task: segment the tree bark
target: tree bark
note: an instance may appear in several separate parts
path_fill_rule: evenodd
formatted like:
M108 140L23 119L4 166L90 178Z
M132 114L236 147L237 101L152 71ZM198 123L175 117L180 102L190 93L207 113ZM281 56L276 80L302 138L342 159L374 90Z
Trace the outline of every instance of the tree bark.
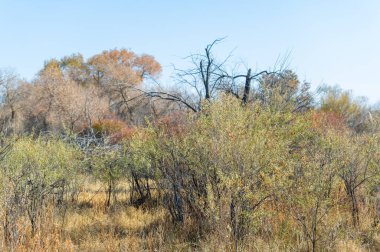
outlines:
M251 69L248 69L248 71L246 77L245 85L244 90L243 99L242 97L243 104L246 104L248 102L250 90L251 80L252 80L251 77Z

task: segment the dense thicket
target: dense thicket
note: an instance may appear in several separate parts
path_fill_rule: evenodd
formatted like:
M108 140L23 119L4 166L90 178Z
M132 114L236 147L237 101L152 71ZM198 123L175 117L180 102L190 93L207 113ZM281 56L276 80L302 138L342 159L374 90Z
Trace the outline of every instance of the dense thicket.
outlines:
M145 55L139 56L128 50L109 50L85 60L80 54L48 61L32 83L21 82L13 73L5 72L0 76L0 82L3 89L1 111L2 148L0 162L2 183L1 208L3 248L13 250L25 248L36 236L40 237L34 247L49 250L50 243L41 238L52 230L47 219L62 220L58 240L65 239L79 244L81 239L65 233L65 224L71 216L66 211L78 211L89 204L99 191L104 194L103 211L109 214L120 211L120 207L132 206L150 211L159 208L164 209L166 224L160 226L165 231L162 239L169 245L154 245L155 249L176 250L178 243L188 244L182 249L251 251L256 250L338 250L342 243L352 243L353 248L376 249L379 229L378 188L379 183L380 141L377 111L365 105L363 101L354 99L350 93L334 88L326 88L320 93L311 93L309 83L300 81L295 73L289 70L264 71L254 74L250 69L242 74L231 74L225 69L226 60L219 64L212 54L212 48L217 41L206 47L205 53L190 57L195 68L178 71L178 84L189 87L183 92L160 89L148 89L142 85L143 81L158 75L162 69L152 56ZM79 199L84 192L85 184L99 181L103 186L85 203ZM146 229L141 237L146 240Z

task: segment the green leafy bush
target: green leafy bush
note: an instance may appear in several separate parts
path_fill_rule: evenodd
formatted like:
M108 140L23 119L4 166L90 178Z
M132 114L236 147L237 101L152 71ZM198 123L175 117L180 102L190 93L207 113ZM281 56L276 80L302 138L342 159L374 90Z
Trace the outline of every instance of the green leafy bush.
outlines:
M40 224L41 217L48 202L53 202L57 206L62 206L65 200L65 196L68 195L70 187L75 179L80 163L78 150L57 139L49 139L26 137L21 137L23 138L10 140L11 147L1 161L2 171L2 184L3 186L2 197L5 208L6 237L11 242L18 241L17 233L18 226L17 221L21 218L26 216L30 223L33 234Z

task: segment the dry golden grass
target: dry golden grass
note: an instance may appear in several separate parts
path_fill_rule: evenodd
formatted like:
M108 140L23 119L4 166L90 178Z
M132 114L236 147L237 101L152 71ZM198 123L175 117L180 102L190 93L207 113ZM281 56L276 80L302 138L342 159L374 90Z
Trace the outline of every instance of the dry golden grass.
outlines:
M205 237L192 237L191 231L193 227L190 221L185 221L185 226L181 228L174 225L170 220L168 212L162 207L143 207L137 208L129 204L128 183L124 182L118 185L124 190L118 190L117 199L109 209L105 207L106 196L102 184L87 179L83 184L77 202L69 204L64 220L53 208L49 208L41 222L41 227L33 237L27 220L20 220L20 226L19 230L21 239L17 245L13 247L6 246L3 240L0 246L0 251L153 251L232 251L236 248L228 228L227 224L219 227ZM302 233L296 227L297 223L289 217L287 213L272 209L273 213L269 217L261 218L257 234L249 236L239 244L239 251L307 251L307 241L302 238ZM380 238L371 222L373 221L371 212L363 212L362 221L362 236L358 235L348 236L338 234L336 240L329 248L319 248L333 251L380 251ZM341 225L349 225L349 212L336 208L330 215L334 222L341 223ZM271 206L266 206L265 211L271 211ZM362 240L367 240L365 245Z
M142 208L136 208L127 204L129 195L126 193L125 189L118 192L117 196L117 200L108 210L105 206L106 197L101 184L94 182L87 182L79 195L77 205L69 209L63 231L65 235L74 245L75 250L80 251L134 251L149 250L154 251L154 248L163 244L162 234L164 233L163 227L169 220L166 211L162 208L151 209L149 211ZM126 183L118 185L121 188L128 188Z

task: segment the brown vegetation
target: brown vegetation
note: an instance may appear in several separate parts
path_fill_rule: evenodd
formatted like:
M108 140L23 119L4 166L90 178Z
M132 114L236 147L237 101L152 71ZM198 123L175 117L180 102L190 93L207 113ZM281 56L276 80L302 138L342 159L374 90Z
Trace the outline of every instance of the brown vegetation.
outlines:
M1 251L380 251L379 221L380 217L380 151L379 112L351 95L336 88L325 88L322 93L311 93L309 83L300 81L293 71L285 69L257 72L247 69L240 73L227 71L228 60L218 61L212 52L218 40L206 47L204 53L191 55L192 69L177 70L178 90L174 92L158 86L150 90L143 86L144 81L157 77L162 69L152 56L136 54L128 50L108 50L85 60L80 54L49 60L31 83L26 83L10 72L1 72L0 81L3 96L0 112L1 222Z

